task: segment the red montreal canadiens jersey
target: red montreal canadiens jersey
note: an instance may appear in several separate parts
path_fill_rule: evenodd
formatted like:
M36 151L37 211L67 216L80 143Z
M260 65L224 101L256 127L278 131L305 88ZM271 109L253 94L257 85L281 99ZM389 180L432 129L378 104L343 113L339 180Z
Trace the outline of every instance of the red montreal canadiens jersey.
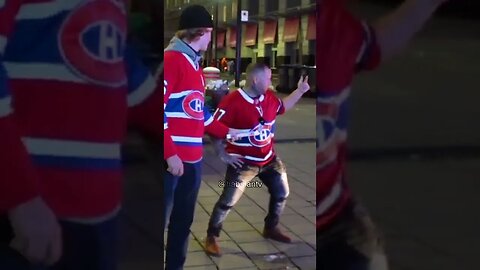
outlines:
M147 69L126 46L126 10L122 0L100 0L96 1L78 0L26 0L22 1L0 1L0 212L4 212L27 200L40 195L60 218L90 219L110 214L119 206L121 198L122 178L120 146L125 134L128 116L139 125L147 127L161 138L162 93L156 89L156 83Z
M219 138L225 138L228 128L215 121L206 107L204 110L204 101L205 83L202 70L184 53L177 51L166 51L164 54L164 63L165 67L164 76L164 105L165 109L164 116L164 158L166 159L177 154L183 162L196 162L201 160L203 155L203 137L205 131Z
M317 201L317 229L322 229L327 225L338 215L351 199L350 192L346 184L345 175L347 128L350 88L355 72L362 69L371 69L379 63L380 53L373 31L369 26L356 19L344 9L342 1L332 1L326 0L318 7L320 8L317 25L317 82L319 91L317 101L317 171L316 176L317 189L316 193Z
M275 128L275 124L276 116L284 113L285 111L282 100L275 96L274 92L269 90L263 95L254 99L248 96L242 89L238 89L225 97L219 105L214 118L232 128L240 129L243 132L252 132L259 129L262 125L262 130L259 135L246 137L236 141L227 143L226 152L242 156L246 162L256 165L261 166L269 162L275 156L273 140ZM261 117L264 121L263 126L259 120Z

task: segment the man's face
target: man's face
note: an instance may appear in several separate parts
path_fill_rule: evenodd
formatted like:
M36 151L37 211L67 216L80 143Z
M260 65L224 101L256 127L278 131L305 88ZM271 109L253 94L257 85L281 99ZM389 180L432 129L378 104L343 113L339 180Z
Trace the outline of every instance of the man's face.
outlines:
M199 47L201 51L207 51L208 49L209 44L211 40L211 36L213 28L207 28L203 35L201 36L200 37L198 43L199 41Z
M261 95L265 94L268 88L270 87L271 83L271 76L272 74L271 69L267 68L265 68L263 72L259 72L255 77L255 83L257 94Z

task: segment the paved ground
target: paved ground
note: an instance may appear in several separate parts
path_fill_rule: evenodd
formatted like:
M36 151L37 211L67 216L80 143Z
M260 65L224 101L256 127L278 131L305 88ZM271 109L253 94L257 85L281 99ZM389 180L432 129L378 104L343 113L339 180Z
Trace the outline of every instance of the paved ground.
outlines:
M269 197L268 192L258 179L256 184L247 189L244 195L228 217L220 238L220 244L225 255L220 258L211 258L203 253L201 246L206 233L206 227L211 211L222 190L220 182L222 181L225 168L213 154L213 149L206 149L205 170L194 223L192 227L192 240L186 265L188 269L232 269L315 269L315 232L314 225L315 219L314 162L314 143L294 143L278 144L277 149L287 166L291 191L285 212L281 220L282 228L294 238L294 244L284 244L269 240L265 240L261 235ZM304 154L297 156L289 155L293 152Z
M479 270L480 266L478 259L480 255L480 215L478 194L480 190L480 126L475 123L480 113L478 83L479 74L478 61L480 57L480 21L438 17L427 25L406 51L373 73L365 73L357 78L353 93L351 115L350 144L352 152L349 168L350 180L354 190L365 202L378 222L385 231L392 270ZM358 12L372 18L384 13L385 9L358 1Z

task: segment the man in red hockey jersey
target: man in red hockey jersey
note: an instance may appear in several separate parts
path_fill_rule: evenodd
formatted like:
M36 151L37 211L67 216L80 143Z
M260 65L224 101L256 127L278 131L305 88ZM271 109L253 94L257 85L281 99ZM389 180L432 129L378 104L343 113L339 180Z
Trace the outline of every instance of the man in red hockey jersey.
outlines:
M123 1L112 0L96 1L77 0L73 1L0 1L0 269L31 269L35 266L66 270L115 270L118 262L118 214L121 207L122 179L121 144L125 137L128 117L132 122L154 133L157 138L161 138L162 93L149 71L126 45L126 9Z
M221 140L213 140L216 150L222 160L228 164L223 191L212 212L207 231L205 250L209 255L220 256L220 248L216 239L219 235L224 221L231 209L241 197L249 182L258 176L263 183L267 186L270 193L270 200L263 233L263 237L290 244L291 238L280 230L278 224L289 194L289 188L285 166L275 151L273 139L276 117L291 109L310 88L308 81L308 76L299 80L297 89L288 96L282 99L278 98L270 88L271 82L271 70L263 64L258 63L252 64L247 67L247 79L245 87L237 90L226 96L219 106L215 114L215 119L229 126L235 127L248 135L234 142L228 142L225 150Z
M352 79L357 71L375 68L380 62L389 58L406 45L406 44L432 14L446 0L407 0L393 12L372 25L366 23L353 17L345 8L343 0L320 0L317 7L319 10L317 26L317 83L318 87L317 112L317 211L317 269L353 270L368 269L387 269L386 257L377 232L370 218L363 208L353 199L345 177L346 149L348 110L348 101Z
M165 112L164 117L164 157L168 167L164 177L165 211L164 226L168 226L168 233L166 249L166 268L170 270L182 269L186 258L190 228L193 220L196 201L201 182L201 162L203 154L203 145L202 138L206 132L218 138L226 138L227 133L233 135L235 131L216 121L204 105L205 82L200 64L201 53L207 50L211 37L213 22L209 13L202 5L191 5L183 10L180 18L179 29L164 52L164 82L165 86L164 91Z

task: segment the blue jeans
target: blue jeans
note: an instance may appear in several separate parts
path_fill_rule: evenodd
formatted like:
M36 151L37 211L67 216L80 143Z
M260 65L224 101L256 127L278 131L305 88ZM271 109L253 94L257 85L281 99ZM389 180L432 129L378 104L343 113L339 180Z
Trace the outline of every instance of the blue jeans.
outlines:
M118 256L117 252L118 248L118 217L96 224L83 224L64 221L59 221L62 229L63 245L62 257L59 262L51 267L47 267L39 265L35 266L31 265L24 257L14 250L9 247L9 243L13 236L9 222L6 217L0 217L0 269L23 270L104 270L117 270Z
M180 177L174 176L166 171L164 175L164 185L165 207L164 230L168 225L168 232L166 250L166 270L173 270L182 269L186 259L190 229L194 216L194 212L201 181L201 161L193 164L189 163L184 163L184 174Z
M210 219L207 231L207 235L212 236L219 236L223 224L231 208L238 202L249 182L257 176L267 187L270 194L268 213L265 219L265 229L273 229L278 225L280 216L284 209L289 192L289 188L285 166L280 158L276 157L263 167L251 165L245 163L241 168L237 169L228 165L225 179L225 183L223 191L219 199L215 205Z

